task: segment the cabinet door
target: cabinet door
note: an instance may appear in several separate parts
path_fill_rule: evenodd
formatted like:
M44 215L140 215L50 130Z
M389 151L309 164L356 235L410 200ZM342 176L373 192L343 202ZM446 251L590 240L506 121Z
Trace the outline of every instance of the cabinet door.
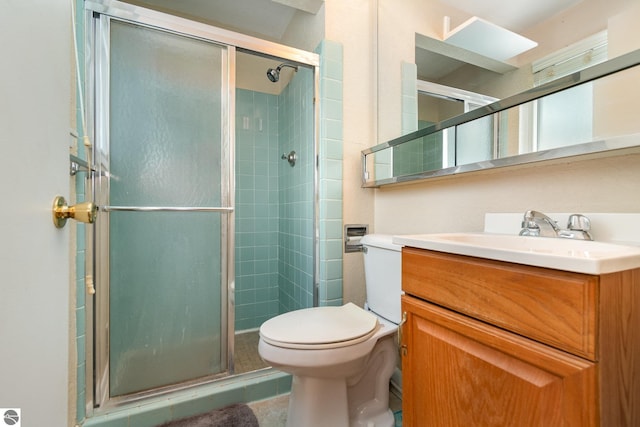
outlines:
M408 315L403 331L403 344L407 347L402 359L403 377L403 420L406 426L581 426L596 426L596 366L590 362L414 298L403 296L403 309Z

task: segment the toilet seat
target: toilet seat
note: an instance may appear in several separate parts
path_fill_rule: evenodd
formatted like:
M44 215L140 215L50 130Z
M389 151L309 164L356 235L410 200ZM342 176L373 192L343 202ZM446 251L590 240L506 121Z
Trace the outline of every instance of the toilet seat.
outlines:
M280 347L298 349L325 349L341 347L357 344L371 338L379 328L378 320L376 316L351 303L338 307L317 307L292 311L275 317L263 323L260 329L260 336L267 343Z

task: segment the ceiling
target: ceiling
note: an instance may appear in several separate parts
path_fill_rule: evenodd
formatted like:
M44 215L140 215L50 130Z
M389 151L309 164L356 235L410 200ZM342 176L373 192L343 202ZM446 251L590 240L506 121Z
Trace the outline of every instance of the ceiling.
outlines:
M234 31L276 42L280 41L294 16L297 11L316 14L325 0L179 0L123 0L126 2L207 23Z
M486 20L515 32L522 32L538 23L543 21L582 1L583 0L438 0L442 3L455 8L459 10ZM452 28L458 25L462 23L452 23Z

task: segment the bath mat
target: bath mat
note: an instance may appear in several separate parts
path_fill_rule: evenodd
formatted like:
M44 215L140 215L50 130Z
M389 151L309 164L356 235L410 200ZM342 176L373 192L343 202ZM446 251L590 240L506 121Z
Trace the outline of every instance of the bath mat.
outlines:
M256 417L252 410L245 404L234 404L229 406L203 414L168 422L157 427L258 427L259 425Z

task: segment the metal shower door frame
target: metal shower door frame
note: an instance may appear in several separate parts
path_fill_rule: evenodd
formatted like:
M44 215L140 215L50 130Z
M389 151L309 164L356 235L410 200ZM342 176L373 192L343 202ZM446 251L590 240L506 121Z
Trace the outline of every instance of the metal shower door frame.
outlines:
M93 141L99 140L108 141L108 105L101 105L100 101L108 98L109 22L113 19L209 42L227 48L227 99L225 103L222 132L228 161L227 180L221 193L222 200L227 200L226 206L206 208L186 208L110 206L107 200L97 199L108 183L108 170L100 162L100 157L92 153L93 147L86 147L95 170L87 188L87 199L93 198L103 213L119 210L201 210L223 212L226 219L226 245L222 250L222 274L223 301L227 300L227 329L221 333L226 336L228 369L233 373L234 338L235 240L235 218L233 210L235 203L235 54L237 49L258 55L283 59L312 69L314 78L313 120L314 184L314 290L314 305L318 305L319 269L319 81L319 55L159 12L113 0L86 0L85 5L85 53L86 79L87 133ZM109 398L109 346L108 291L97 285L96 293L107 293L97 300L90 285L86 301L87 330L86 335L86 409L89 416L96 411L217 379L218 375L117 398ZM108 215L103 215L93 229L93 235L88 231L85 267L87 284L93 284L94 278L108 281L108 262L95 262L105 256L104 249L93 246L100 227L108 227Z
M227 350L221 349L221 356L226 370L204 378L215 378L232 370L233 350L232 341L234 312L233 299L230 295L234 278L234 244L233 240L234 224L234 149L233 145L234 119L233 115L235 86L232 76L235 76L234 47L216 44L222 48L223 58L222 133L221 150L222 156L220 193L222 206L212 207L118 206L110 206L109 196L109 154L109 102L110 30L111 22L115 20L170 33L177 32L105 13L92 16L91 21L97 43L93 44L95 51L94 110L95 124L94 131L93 164L95 171L93 179L93 197L102 217L98 220L93 239L93 266L96 295L93 302L94 336L93 368L94 406L99 407L111 406L156 394L164 390L166 386L152 390L115 398L110 396L110 353L109 262L109 217L108 212L121 211L146 212L161 211L184 212L221 212L220 240L221 244L221 283L220 290L223 303L221 314L222 326L220 333Z

